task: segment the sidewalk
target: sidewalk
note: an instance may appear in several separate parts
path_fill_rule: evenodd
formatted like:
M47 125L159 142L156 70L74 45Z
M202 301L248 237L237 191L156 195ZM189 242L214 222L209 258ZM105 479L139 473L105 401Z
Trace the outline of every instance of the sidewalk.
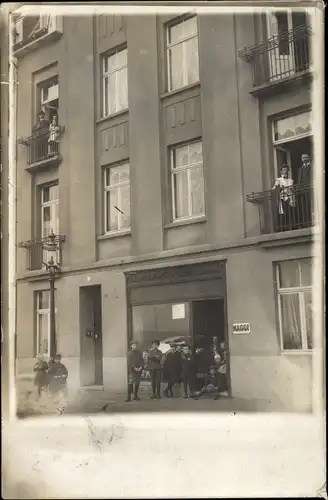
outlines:
M34 415L69 414L86 414L109 413L168 412L226 412L230 413L243 412L283 412L288 410L282 406L267 400L262 400L235 398L230 398L226 396L222 396L217 400L207 396L197 400L191 399L185 399L181 397L167 398L164 397L158 400L150 400L148 392L141 392L140 396L141 400L137 401L125 402L126 394L122 393L111 393L107 391L96 391L80 390L64 409L56 407L51 399L44 395L40 402L36 402L34 392L29 394L21 392L18 398L18 416L23 418Z

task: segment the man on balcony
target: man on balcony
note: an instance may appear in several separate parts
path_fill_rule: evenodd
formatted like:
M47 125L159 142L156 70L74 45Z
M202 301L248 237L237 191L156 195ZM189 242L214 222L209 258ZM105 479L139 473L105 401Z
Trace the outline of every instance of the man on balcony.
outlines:
M47 157L48 153L48 143L49 129L50 123L46 118L45 114L43 110L38 113L37 122L33 127L32 154L32 163L38 162Z
M309 155L305 153L301 155L301 165L298 172L298 198L297 202L298 204L299 210L298 210L300 218L299 224L302 228L312 226L312 202L311 197L312 191L310 187L313 181L312 176L312 167Z

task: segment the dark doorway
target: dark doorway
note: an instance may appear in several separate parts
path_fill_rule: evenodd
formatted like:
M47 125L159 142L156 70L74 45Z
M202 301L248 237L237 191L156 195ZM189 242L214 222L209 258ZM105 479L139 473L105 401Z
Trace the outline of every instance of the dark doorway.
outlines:
M223 298L221 299L214 299L191 301L191 327L193 343L193 348L196 360L197 378L200 384L208 372L209 366L213 364L214 360L213 355L213 346L215 342L218 347L224 342L225 347L227 366L226 384L230 395L229 354L228 337L226 329L225 310L225 303Z
M101 285L80 287L80 343L81 347L80 364L80 378L82 386L102 385L103 381L102 325L101 296Z

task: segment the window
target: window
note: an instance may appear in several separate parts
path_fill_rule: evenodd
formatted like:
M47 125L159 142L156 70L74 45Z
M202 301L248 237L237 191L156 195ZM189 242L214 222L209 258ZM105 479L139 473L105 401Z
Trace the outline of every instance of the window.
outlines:
M127 49L122 49L108 55L102 56L102 72L103 98L102 107L103 105L102 113L104 117L108 116L128 108L128 97L127 74Z
M181 146L172 148L171 153L171 172L172 194L173 220L205 215L204 186L203 169L202 146L202 142L194 142Z
M284 164L290 165L290 174L296 184L298 180L298 173L302 163L301 160L302 154L308 154L313 163L313 149L312 126L312 115L311 111L307 111L273 121L273 143L275 155L275 164L276 170L275 175L279 176L280 167Z
M294 260L285 261L278 263L277 268L278 304L282 350L310 350L313 348L312 333L312 262L309 257L308 259Z
M198 36L197 17L192 17L176 24L167 26L167 50L168 72L168 91L172 91L181 88L185 86L199 81L199 69L198 46Z
M41 110L43 110L45 114L45 118L51 123L53 116L56 116L58 124L59 95L58 77L56 76L43 82L38 85L38 94L37 113Z
M36 292L36 354L42 354L46 357L49 357L50 353L50 295L49 290L45 290ZM55 308L55 314L57 311Z
M126 230L130 229L130 167L129 163L124 163L124 164L107 167L104 171L105 207L105 215L104 219L105 223L105 233Z
M53 231L55 235L59 235L59 188L58 184L54 184L48 185L41 186L40 190L41 200L41 238L45 238ZM48 262L50 256L47 250L43 250L43 254L42 258L44 263ZM57 258L59 263L59 255Z

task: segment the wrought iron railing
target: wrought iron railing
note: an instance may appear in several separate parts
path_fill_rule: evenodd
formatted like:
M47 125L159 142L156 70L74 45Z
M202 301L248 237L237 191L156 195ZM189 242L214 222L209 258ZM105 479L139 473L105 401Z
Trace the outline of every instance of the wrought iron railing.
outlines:
M260 231L265 234L308 228L315 225L318 220L318 215L313 184L309 185L297 185L286 188L280 188L272 190L254 193L247 195L247 201L257 204L259 209Z
M48 237L32 240L19 243L18 246L27 250L26 255L27 260L26 265L26 269L29 271L37 270L46 269L45 264L48 262L50 254L44 247L48 240ZM56 263L61 266L62 260L62 245L65 241L65 235L56 235L55 240L57 245L56 256Z
M239 56L244 60L252 64L253 82L254 87L276 82L288 77L295 76L300 73L309 70L311 66L311 49L310 45L312 32L310 27L306 26L299 26L299 27L275 36L271 37L267 41L252 47L246 47L239 51Z
M56 140L52 140L53 138L52 134L47 130L32 134L30 137L24 138L19 138L19 143L27 147L27 162L28 166L60 157L60 137L65 127L59 126L58 138Z

